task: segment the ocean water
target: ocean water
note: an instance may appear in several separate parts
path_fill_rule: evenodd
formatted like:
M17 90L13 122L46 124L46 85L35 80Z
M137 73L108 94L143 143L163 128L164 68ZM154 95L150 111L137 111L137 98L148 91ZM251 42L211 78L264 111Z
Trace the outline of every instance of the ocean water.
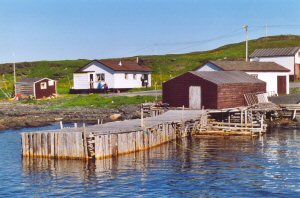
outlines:
M259 138L213 138L205 139L197 137L169 143L153 149L110 159L91 161L71 160L35 159L21 158L21 139L20 132L29 131L34 131L58 128L58 124L45 127L33 128L27 128L19 130L8 130L0 133L0 197L47 197L51 196L68 197L191 197L300 197L300 131L283 129L276 129Z

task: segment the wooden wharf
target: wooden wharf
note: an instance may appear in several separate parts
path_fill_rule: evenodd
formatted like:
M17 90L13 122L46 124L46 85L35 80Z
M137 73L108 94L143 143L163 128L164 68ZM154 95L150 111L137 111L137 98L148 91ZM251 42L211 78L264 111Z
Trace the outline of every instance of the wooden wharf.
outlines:
M33 158L39 157L44 158L92 159L101 159L139 151L149 149L168 142L185 137L194 135L211 136L245 135L250 137L261 135L265 132L267 126L264 122L264 114L257 114L255 110L245 107L217 110L191 110L182 108L181 110L169 110L164 113L164 110L155 109L156 113L149 113L153 117L142 118L145 111L141 109L141 119L118 121L78 128L63 128L60 130L52 130L40 132L28 133L22 133L22 156Z
M203 112L202 110L171 110L159 116L138 119L112 122L100 125L78 128L64 128L60 130L56 130L30 133L22 133L22 155L25 157L61 158L80 159L100 159L138 151L148 149L176 139L191 135L193 127L193 125Z

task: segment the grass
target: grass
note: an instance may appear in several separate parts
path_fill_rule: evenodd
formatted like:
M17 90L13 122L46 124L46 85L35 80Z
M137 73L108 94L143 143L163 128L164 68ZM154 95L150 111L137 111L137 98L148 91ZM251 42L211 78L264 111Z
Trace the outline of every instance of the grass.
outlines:
M86 107L91 108L96 107L113 108L117 108L124 105L133 104L140 104L146 102L154 102L156 97L152 96L140 96L128 97L124 96L108 97L104 97L98 94L83 95L79 95L75 94L74 95L68 94L66 95L62 95L59 97L55 99L47 100L29 100L19 101L25 104L34 104L45 105L50 109L58 109L62 108L67 109L71 109L77 107ZM162 98L157 98L160 99Z
M291 88L290 90L290 94L292 94L299 93L300 91L300 89L298 88Z

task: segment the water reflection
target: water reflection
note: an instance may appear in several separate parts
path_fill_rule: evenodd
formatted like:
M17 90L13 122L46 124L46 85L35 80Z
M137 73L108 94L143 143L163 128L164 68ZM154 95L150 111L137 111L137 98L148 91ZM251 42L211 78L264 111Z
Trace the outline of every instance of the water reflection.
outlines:
M215 196L222 197L233 196L242 197L265 196L297 196L300 188L300 136L299 131L292 131L274 130L263 137L257 138L211 138L205 139L199 138L187 139L163 145L149 150L107 159L93 161L69 160L37 159L23 158L22 163L22 185L26 192L39 196L55 195L60 196L140 196L168 196L172 197L181 196Z

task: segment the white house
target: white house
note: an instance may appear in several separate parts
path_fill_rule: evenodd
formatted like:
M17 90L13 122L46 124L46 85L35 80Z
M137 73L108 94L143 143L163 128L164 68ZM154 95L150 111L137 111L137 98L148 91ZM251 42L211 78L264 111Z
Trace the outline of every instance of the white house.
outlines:
M265 81L267 84L267 91L271 94L289 94L289 80L288 75L289 77L290 70L276 63L272 62L255 62L235 61L210 61L194 71L243 71L250 75L254 76L261 80Z
M289 76L290 74L290 80L295 80L299 79L300 75L300 47L292 47L288 48L274 48L260 49L256 49L250 56L250 61L269 62L274 62L285 67L289 69L290 71Z
M133 88L151 87L151 74L152 70L137 59L136 61L126 60L94 60L81 68L73 74L74 87L69 91L72 93L86 93L101 92L103 89L103 85L106 84L110 90L117 91L127 90Z

